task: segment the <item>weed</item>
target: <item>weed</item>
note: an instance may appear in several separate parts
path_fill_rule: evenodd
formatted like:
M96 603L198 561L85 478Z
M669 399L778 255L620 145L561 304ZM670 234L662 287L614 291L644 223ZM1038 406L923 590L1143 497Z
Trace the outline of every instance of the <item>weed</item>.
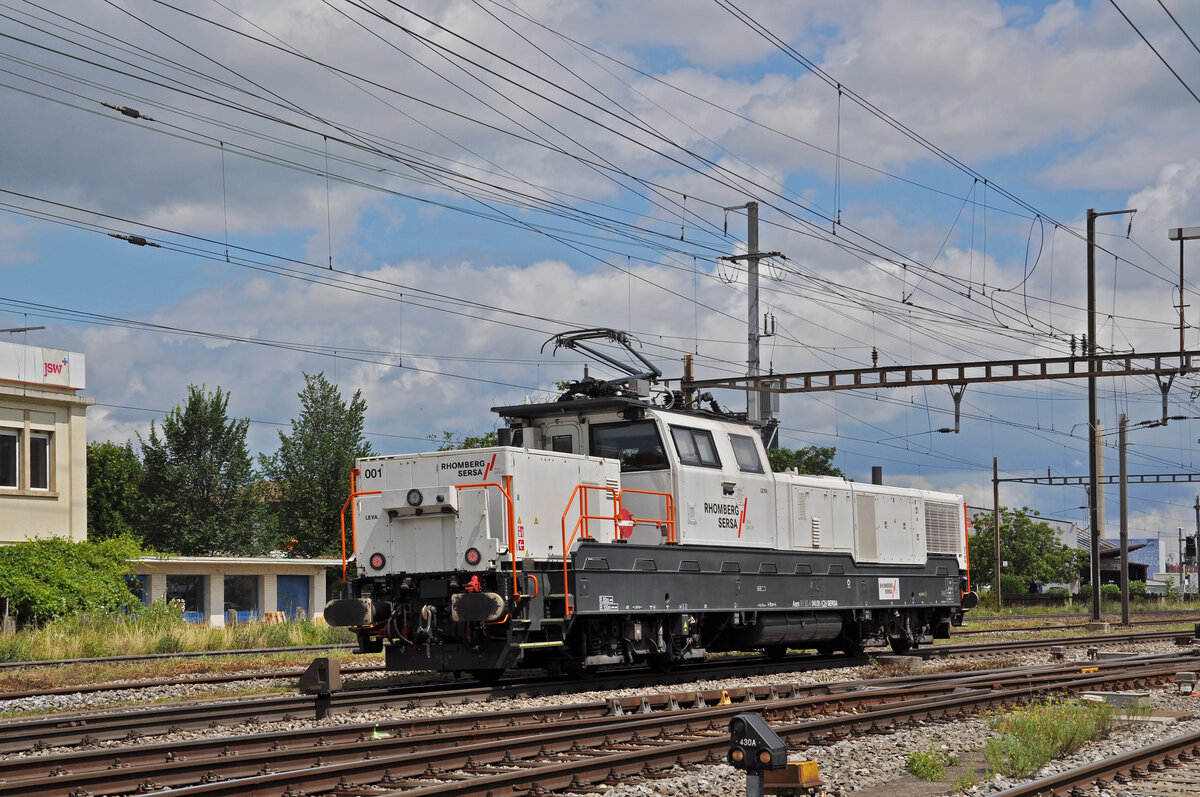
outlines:
M960 794L964 793L979 782L979 778L973 766L966 773L960 776L953 781L952 786L954 792Z
M957 758L940 750L931 750L927 752L914 752L909 755L906 764L906 770L917 777L927 781L939 782L945 780L945 767L957 765Z
M1115 710L1108 703L1049 700L1030 705L1020 710L988 716L988 724L998 735L988 740L984 751L985 759L995 771L1014 777L1029 777L1054 758L1074 752L1087 742L1105 736L1116 720Z

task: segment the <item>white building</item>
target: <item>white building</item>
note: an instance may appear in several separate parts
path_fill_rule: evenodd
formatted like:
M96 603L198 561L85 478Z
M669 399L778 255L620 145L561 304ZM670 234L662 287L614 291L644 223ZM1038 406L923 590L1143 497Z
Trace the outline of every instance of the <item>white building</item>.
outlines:
M0 341L0 544L38 537L58 536L77 541L87 539L86 410L96 399L78 394L85 386L85 358L82 353Z

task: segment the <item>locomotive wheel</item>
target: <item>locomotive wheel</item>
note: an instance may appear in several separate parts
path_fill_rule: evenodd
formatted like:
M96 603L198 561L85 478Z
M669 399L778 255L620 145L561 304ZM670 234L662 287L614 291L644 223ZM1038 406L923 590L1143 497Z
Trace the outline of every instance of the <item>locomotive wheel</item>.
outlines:
M784 658L788 651L787 645L781 644L767 645L763 649L764 654L769 658L773 660L778 660Z
M827 658L834 656L838 651L837 647L832 643L821 643L816 646L816 651L819 656Z
M894 654L901 655L905 654L913 647L910 641L907 637L897 637L895 638L889 638L891 648Z
M481 669L469 671L472 676L486 686L495 686L506 671L502 668L490 668L488 669Z

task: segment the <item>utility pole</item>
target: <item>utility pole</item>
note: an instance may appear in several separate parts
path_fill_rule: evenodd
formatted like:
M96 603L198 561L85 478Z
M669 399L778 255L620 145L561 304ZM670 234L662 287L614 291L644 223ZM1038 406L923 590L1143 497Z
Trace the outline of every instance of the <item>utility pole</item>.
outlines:
M1186 586L1183 580L1184 572L1184 568L1183 555L1184 551L1183 538L1183 531L1182 527L1178 527L1178 553L1177 566L1182 593L1183 598L1186 600Z
M998 609L1002 608L1000 531L1001 527L1001 517L999 499L998 457L993 457L993 464L994 532L994 553L995 557L994 578L994 588Z
M745 260L747 272L748 318L747 332L748 340L747 375L748 380L747 395L747 421L758 427L762 421L761 394L758 388L757 379L761 372L759 346L759 260L770 257L781 256L781 252L759 252L758 214L759 204L754 200L742 205L723 208L727 211L745 209L747 213L747 252L743 255L724 256L719 259L732 261Z
M1088 340L1086 353L1089 361L1088 389L1089 463L1089 488L1088 495L1091 550L1090 554L1092 593L1092 621L1101 621L1100 570L1100 556L1099 549L1101 533L1099 511L1099 478L1098 402L1096 377L1099 367L1096 355L1097 304L1095 277L1095 226L1097 217L1135 212L1135 209L1099 213L1088 208L1086 225L1087 261Z
M1185 306L1183 297L1184 283L1184 241L1200 239L1200 227L1170 228L1168 232L1168 240L1179 240L1179 298L1180 302L1179 311L1180 351L1185 351Z
M748 376L755 377L761 374L758 325L759 307L758 202L752 201L746 203L747 219L747 284L748 306ZM752 423L761 420L760 393L755 390L747 393L747 419Z
M1127 433L1128 417L1123 412L1119 417L1119 468L1120 484L1119 488L1120 514L1120 551L1121 573L1120 579L1122 618L1121 622L1123 626L1129 626L1129 583L1127 493L1128 474L1127 469Z

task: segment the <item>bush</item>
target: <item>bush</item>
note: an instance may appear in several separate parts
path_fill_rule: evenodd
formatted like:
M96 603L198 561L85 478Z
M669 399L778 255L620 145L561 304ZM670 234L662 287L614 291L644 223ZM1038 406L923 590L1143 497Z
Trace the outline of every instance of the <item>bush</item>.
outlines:
M1120 586L1116 584L1103 584L1101 587L1101 596L1102 600L1115 601L1119 601L1121 598L1121 593Z
M1147 590L1146 583L1141 580L1131 580L1129 583L1129 594L1131 598L1143 599L1147 597Z
M922 780L939 782L945 780L945 767L957 765L957 758L939 750L932 750L928 752L915 752L910 754L906 762L906 770Z
M131 537L122 536L95 542L74 542L60 538L42 538L0 547L0 594L10 599L10 610L20 623L42 623L56 618L87 613L110 614L136 602L123 577L131 572L131 560L143 554L139 546Z
M1028 582L1021 577L1015 574L1004 573L1000 576L1002 595L1028 594Z
M1092 593L1090 584L1082 584L1077 595L1077 600L1082 603L1089 603L1091 600Z

